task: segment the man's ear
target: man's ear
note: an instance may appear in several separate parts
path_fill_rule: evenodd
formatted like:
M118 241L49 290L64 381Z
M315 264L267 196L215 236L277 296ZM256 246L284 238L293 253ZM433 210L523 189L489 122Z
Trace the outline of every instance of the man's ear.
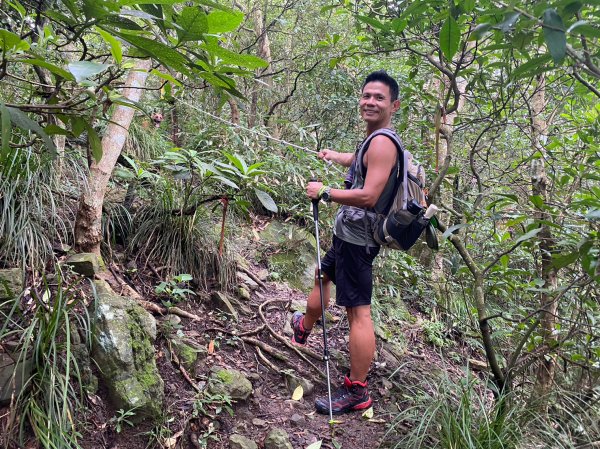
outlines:
M397 99L392 103L393 111L394 112L395 112L399 109L400 105L400 101L401 100Z

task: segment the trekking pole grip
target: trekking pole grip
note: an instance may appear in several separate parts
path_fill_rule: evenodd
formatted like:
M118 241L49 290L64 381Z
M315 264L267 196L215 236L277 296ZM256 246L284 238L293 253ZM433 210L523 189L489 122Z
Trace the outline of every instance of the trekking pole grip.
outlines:
M313 199L311 200L313 207L313 218L316 223L318 220L318 205L320 200L318 199ZM318 182L318 180L314 177L310 179L310 182Z

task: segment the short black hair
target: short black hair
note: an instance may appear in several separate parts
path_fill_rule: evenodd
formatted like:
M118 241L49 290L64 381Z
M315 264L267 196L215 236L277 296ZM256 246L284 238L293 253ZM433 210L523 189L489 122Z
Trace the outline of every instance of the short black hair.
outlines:
M392 77L384 70L379 70L369 74L366 78L362 86L361 91L364 89L365 85L371 82L381 82L389 87L391 96L391 100L392 102L398 99L399 93L399 87L397 81Z

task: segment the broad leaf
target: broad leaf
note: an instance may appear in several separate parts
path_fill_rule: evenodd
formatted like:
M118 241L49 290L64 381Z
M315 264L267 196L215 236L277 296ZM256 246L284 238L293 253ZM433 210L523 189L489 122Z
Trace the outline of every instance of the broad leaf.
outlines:
M141 50L148 55L153 57L167 67L171 68L183 74L190 75L190 70L188 66L189 61L184 55L168 46L154 40L139 36L136 36L124 33L116 32L117 35Z
M5 55L10 52L15 51L24 51L29 50L30 46L28 42L23 40L17 35L9 31L0 28L0 51Z
M90 124L86 122L85 124L88 135L88 142L90 147L91 153L96 163L100 162L103 154L101 140L95 130Z
M540 227L531 230L517 239L514 243L520 243L531 239L537 235L543 229Z
M357 15L356 17L362 22L363 22L371 26L371 27L383 30L385 29L385 25L381 22L373 17L361 15Z
M20 110L15 108L6 108L9 110L12 123L16 126L22 129L31 131L37 134L41 138L53 157L58 153L55 145L51 138L47 135L41 126L35 121L31 119L24 113Z
M306 447L306 449L320 449L322 445L322 440L316 441L318 442L313 443Z
M534 58L527 62L518 66L513 72L511 76L516 79L523 77L529 77L542 72L546 69L545 65L551 60L551 56L547 54Z
M111 34L99 28L96 28L104 40L109 44L111 49L111 53L117 64L121 64L122 60L123 53L122 49L121 42L118 40Z
M207 33L209 28L207 16L201 8L197 7L185 7L176 21L178 26L177 31L179 42L194 41L201 40L206 32Z
M37 59L26 59L22 60L19 60L19 62L38 66L42 67L46 69L52 73L63 78L63 79L71 81L75 80L75 77L69 72L60 67L43 60Z
M492 27L493 26L489 23L485 23L477 25L469 37L469 40L472 41L480 40L483 37L489 32Z
M211 54L219 58L223 62L227 64L231 64L248 68L249 69L257 69L267 67L268 63L264 60L256 56L245 54L239 54L231 51L219 46L217 42L204 44L203 47Z
M302 385L298 385L295 389L292 395L292 400L297 401L298 401L301 399L302 399L304 391Z
M466 223L460 223L454 225L450 227L443 233L442 238L442 239L446 239L447 238L456 231L469 225Z
M155 75L180 87L182 86L181 82L179 81L175 78L167 73L161 72L156 69L152 69L151 74Z
M242 22L244 17L243 13L234 11L214 11L207 15L208 31L209 33L214 34L235 31Z
M460 30L458 25L454 18L449 14L440 31L439 44L440 42L440 49L448 61L451 61L459 47L460 39Z
M105 64L89 61L77 61L68 64L68 68L70 72L74 75L76 81L81 82L90 78L91 77L101 73L107 69L111 64Z
M10 144L11 128L10 124L11 120L10 112L4 104L0 102L1 126L1 133L2 155L7 156L10 151Z
M520 13L516 12L511 12L507 13L504 20L494 27L498 29L504 33L506 33L510 31L516 23L520 16Z
M573 264L579 257L579 252L576 251L569 254L552 254L552 266L556 268L556 269L560 269L569 265Z
M278 213L278 209L277 206L271 196L267 193L263 191L259 190L255 188L254 191L257 197L264 207L268 210L274 213Z
M549 8L544 11L543 20L543 32L545 41L553 60L557 65L562 63L566 54L566 36L562 19L555 9Z

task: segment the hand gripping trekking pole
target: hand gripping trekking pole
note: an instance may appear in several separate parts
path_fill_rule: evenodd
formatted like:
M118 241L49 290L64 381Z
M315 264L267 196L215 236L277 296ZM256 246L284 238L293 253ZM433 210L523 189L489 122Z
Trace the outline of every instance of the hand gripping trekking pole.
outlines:
M322 317L321 317L323 329L323 344L324 342L323 358L325 362L328 392L329 410L330 423L333 421L331 395L331 386L329 366L329 355L326 330L326 324L325 307L323 293L323 279L321 269L320 242L319 240L318 209L319 199L312 199L313 215L315 226L315 232L317 252L317 275L319 283L319 287L321 307Z

